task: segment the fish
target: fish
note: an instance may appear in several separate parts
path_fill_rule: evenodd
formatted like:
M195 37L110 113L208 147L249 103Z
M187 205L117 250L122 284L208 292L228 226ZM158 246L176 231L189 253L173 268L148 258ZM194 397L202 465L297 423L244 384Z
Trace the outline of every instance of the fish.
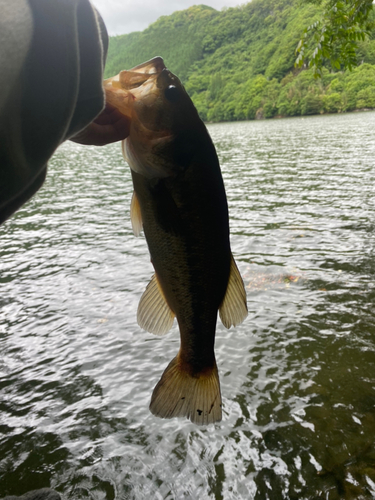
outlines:
M131 119L130 134L122 143L123 154L130 167L134 189L130 209L133 231L137 237L143 229L155 272L141 297L137 312L137 321L141 328L156 335L164 335L170 330L176 317L180 333L180 347L176 356L168 365L152 393L150 411L160 418L186 417L198 425L207 425L222 420L222 401L218 371L214 350L217 314L226 328L240 324L248 314L245 288L230 248L228 204L218 158L213 142L192 101L177 76L167 69L161 56L154 58L104 81L106 100Z

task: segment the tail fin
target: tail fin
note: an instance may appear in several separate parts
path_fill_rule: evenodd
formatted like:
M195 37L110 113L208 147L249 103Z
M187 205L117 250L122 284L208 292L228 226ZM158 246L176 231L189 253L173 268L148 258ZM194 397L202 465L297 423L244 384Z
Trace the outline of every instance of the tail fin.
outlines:
M192 376L184 370L178 361L178 356L173 359L164 372L153 392L150 405L150 410L154 415L162 418L185 417L189 418L194 423L200 425L205 425L220 421L222 417L220 385L216 362L212 369L196 376Z

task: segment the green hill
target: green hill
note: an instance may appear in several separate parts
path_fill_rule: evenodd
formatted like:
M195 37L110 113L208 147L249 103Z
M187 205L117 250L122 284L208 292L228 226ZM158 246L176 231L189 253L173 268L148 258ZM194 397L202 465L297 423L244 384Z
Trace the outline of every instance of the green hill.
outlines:
M310 70L294 70L295 50L303 30L319 13L316 6L295 0L254 0L239 7L217 11L205 5L193 6L186 10L162 17L143 31L110 38L110 44L105 74L108 78L123 69L128 69L157 55L162 56L168 68L180 77L193 100L202 118L209 121L237 120L272 117L277 115L290 116L328 112L348 111L358 108L375 108L375 102L375 42L371 40L361 43L358 53L358 61L364 63L351 73L335 72L325 68L322 80L315 80Z
M203 40L205 36L205 27L215 16L220 16L219 12L208 6L201 5L192 7L186 10L176 12L169 16L163 16L142 32L136 32L129 34L110 38L110 42L105 74L106 77L112 76L123 69L128 69L157 55L162 56L168 68L173 72L178 75L181 80L186 81L191 67L195 62L203 59Z

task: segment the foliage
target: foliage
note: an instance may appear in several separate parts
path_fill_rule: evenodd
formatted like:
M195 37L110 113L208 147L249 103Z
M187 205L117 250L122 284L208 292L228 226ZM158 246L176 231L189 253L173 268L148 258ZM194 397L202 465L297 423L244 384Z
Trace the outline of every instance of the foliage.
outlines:
M110 77L124 69L129 69L160 54L164 59L165 63L181 78L185 78L188 69L194 62L202 57L203 45L202 41L205 37L204 28L205 24L219 13L211 7L201 5L191 7L186 10L176 12L169 16L162 16L157 22L152 24L142 32L135 32L130 34L111 37L105 71L105 78Z
M375 60L375 40L369 39L359 42L355 63L362 63L352 73L329 69L323 66L320 71L321 78L316 79L314 69L294 69L295 49L300 34L307 23L316 21L321 15L320 7L306 2L302 4L297 0L255 0L239 7L226 9L219 12L209 7L200 5L161 18L144 31L111 38L105 76L111 76L126 68L130 68L157 55L161 55L169 68L181 78L202 119L206 121L224 121L291 116L350 111L359 108L375 108Z
M333 68L340 70L343 67L350 70L357 64L357 56L358 42L363 41L369 36L373 23L373 0L306 0L311 3L322 4L324 8L320 17L305 29L302 37L296 49L298 56L295 63L297 67L301 67L307 59L309 66L313 68L314 76L320 76L325 59L329 60Z

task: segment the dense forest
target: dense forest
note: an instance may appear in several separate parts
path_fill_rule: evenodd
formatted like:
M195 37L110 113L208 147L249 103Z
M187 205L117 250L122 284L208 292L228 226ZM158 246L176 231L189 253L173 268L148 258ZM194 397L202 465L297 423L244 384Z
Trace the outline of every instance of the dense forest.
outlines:
M162 56L168 68L180 77L204 121L225 121L351 111L356 109L375 108L375 36L360 43L357 53L358 65L351 73L324 67L322 78L315 79L311 69L294 69L295 53L298 42L305 27L313 22L319 14L318 6L294 0L254 0L250 3L218 11L210 7L200 5L162 17L143 31L109 38L110 43L105 75L109 77L124 69L128 69L157 55Z

